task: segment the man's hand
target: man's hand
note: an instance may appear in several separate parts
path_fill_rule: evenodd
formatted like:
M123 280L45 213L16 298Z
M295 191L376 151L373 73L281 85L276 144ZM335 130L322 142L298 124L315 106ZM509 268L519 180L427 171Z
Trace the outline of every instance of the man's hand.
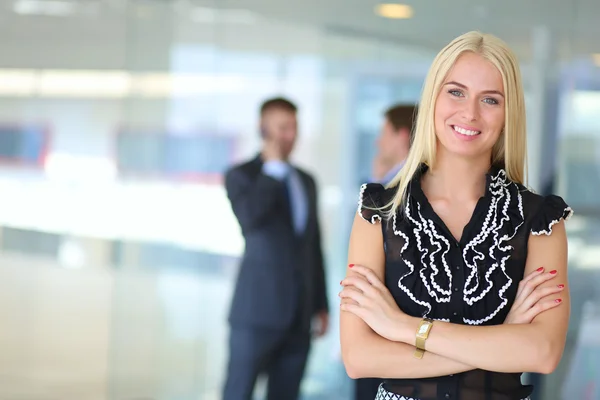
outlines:
M327 332L329 327L329 313L326 311L322 311L317 314L316 319L317 317L316 323L317 325L314 332L315 337L320 337L324 336Z
M268 137L264 139L264 143L262 153L264 161L281 160L283 159L281 147L281 144L275 139Z

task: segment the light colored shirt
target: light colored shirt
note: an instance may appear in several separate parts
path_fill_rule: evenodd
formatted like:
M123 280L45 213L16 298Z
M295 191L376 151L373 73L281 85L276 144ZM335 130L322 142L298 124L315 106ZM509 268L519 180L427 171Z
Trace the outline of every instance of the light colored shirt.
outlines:
M403 160L403 161L397 164L390 170L385 174L383 178L381 178L378 182L385 186L391 182L391 181L398 173L404 165L405 164L405 160Z
M294 228L297 234L302 234L305 230L308 217L308 201L305 187L298 172L293 166L286 162L278 160L271 160L264 163L261 171L266 175L270 176L280 181L284 181L287 185L290 196L290 205L292 213L292 220Z

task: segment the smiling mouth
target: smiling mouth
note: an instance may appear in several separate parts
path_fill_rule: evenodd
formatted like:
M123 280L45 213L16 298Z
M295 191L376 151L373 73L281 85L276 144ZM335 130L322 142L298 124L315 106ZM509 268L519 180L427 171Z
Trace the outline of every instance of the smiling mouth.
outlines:
M462 135L469 136L475 136L480 134L481 132L482 131L477 131L465 129L457 126L452 125L453 130Z

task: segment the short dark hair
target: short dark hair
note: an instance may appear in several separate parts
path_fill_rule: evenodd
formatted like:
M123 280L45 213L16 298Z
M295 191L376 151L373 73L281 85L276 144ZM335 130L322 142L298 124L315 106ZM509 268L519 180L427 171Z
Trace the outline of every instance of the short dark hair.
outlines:
M260 115L262 116L266 112L274 109L278 109L295 113L297 112L297 107L294 103L287 99L282 97L272 98L267 100L263 102L260 108Z
M385 118L389 121L393 128L397 131L403 128L407 128L410 133L411 144L412 143L412 139L414 127L414 123L417 112L417 105L394 105L388 109L385 113Z

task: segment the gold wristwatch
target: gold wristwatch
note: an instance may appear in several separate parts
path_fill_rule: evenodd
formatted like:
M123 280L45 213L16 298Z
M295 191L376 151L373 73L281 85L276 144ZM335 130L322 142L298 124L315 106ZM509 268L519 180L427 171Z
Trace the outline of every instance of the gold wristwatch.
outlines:
M430 332L433 325L433 320L429 318L423 318L416 333L416 349L414 353L414 357L421 359L425 352L425 342L428 337Z

